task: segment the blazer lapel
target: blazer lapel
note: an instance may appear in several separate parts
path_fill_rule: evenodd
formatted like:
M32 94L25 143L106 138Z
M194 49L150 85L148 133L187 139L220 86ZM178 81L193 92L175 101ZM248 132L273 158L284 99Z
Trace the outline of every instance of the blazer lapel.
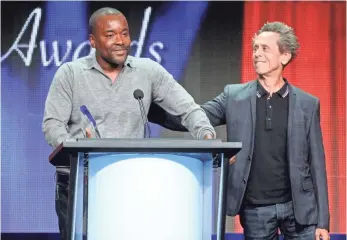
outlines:
M253 155L254 143L255 134L256 120L256 103L257 93L256 95L257 87L257 82L256 80L251 83L249 88L250 100L251 109L252 123L252 153Z
M293 126L295 119L295 115L296 105L297 99L296 92L295 88L288 84L289 88L289 102L288 119L287 138L288 149L292 149L293 144L292 143L293 136L292 135L293 130ZM289 161L290 159L291 151L287 150L288 156Z

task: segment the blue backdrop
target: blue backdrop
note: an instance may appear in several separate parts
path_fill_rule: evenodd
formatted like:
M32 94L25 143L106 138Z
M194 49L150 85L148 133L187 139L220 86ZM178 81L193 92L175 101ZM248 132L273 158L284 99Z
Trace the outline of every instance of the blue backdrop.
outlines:
M9 49L2 49L1 58L2 67L1 71L2 77L1 91L2 105L1 140L2 157L1 173L2 189L1 214L2 232L58 232L54 202L55 192L54 168L48 162L48 155L52 150L45 141L41 129L45 99L52 79L57 69L63 62L72 60L90 53L90 47L87 41L88 37L88 3L81 1L77 2L46 2L43 7L33 8L20 30ZM149 5L139 15L137 21L140 25L140 33L132 33L132 37L137 36L132 42L132 55L149 57L160 63L179 80L184 70L190 51L203 16L208 6L208 2L167 2L155 10ZM159 136L161 130L156 126L152 126L153 136ZM26 35L30 36L29 40L23 39Z

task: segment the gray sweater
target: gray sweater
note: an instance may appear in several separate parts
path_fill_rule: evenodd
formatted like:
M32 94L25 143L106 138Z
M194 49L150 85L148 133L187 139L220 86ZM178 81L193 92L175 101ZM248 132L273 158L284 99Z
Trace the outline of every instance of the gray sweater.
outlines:
M166 71L161 65L147 58L140 58L128 56L125 66L113 84L111 79L105 75L96 60L95 54L91 53L90 55L62 65L57 71L51 84L45 105L43 124L43 131L48 144L55 147L67 139L84 137L83 128L83 118L79 107L84 104L89 110L96 121L98 129L102 138L144 138L144 127L138 102L133 96L134 90L141 89L144 94L143 100L146 113L147 115L151 102L155 102L172 115L181 116L182 123L190 132L194 138L201 139L208 133L215 136L215 132L204 112L200 107L181 85L174 80L173 76Z

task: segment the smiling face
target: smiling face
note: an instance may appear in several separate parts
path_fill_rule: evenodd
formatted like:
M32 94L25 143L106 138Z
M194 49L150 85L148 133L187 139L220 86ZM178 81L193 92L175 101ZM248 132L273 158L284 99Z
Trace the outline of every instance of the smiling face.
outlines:
M289 62L291 55L290 53L286 52L281 53L278 45L279 39L279 34L274 32L262 32L254 38L253 45L253 56L252 54L253 61L253 65L257 74L263 76L269 76L275 74L281 74L283 69L283 65L285 65Z
M96 20L95 24L95 28L89 37L90 43L92 47L96 49L96 53L98 61L112 65L119 66L124 64L128 55L130 47L131 41L129 33L129 29L127 21L125 17L121 13L116 15L109 15L99 16Z

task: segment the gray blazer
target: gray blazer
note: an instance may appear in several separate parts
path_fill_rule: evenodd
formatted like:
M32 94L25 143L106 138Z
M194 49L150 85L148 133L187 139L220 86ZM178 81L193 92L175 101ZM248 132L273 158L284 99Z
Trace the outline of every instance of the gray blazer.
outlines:
M289 88L288 145L289 170L295 218L298 223L304 225L315 224L320 228L329 230L329 216L327 181L324 149L320 124L320 106L319 99L289 84ZM227 85L222 93L214 99L201 106L205 111L213 126L227 124L227 141L232 142L242 142L243 148L236 156L236 162L230 166L228 179L227 210L228 215L234 216L239 213L244 195L250 171L254 146L254 138L256 118L256 99L257 81L255 80L247 83ZM149 114L149 121L159 124L171 130L187 131L180 123L180 119L165 112L157 106L152 105Z

